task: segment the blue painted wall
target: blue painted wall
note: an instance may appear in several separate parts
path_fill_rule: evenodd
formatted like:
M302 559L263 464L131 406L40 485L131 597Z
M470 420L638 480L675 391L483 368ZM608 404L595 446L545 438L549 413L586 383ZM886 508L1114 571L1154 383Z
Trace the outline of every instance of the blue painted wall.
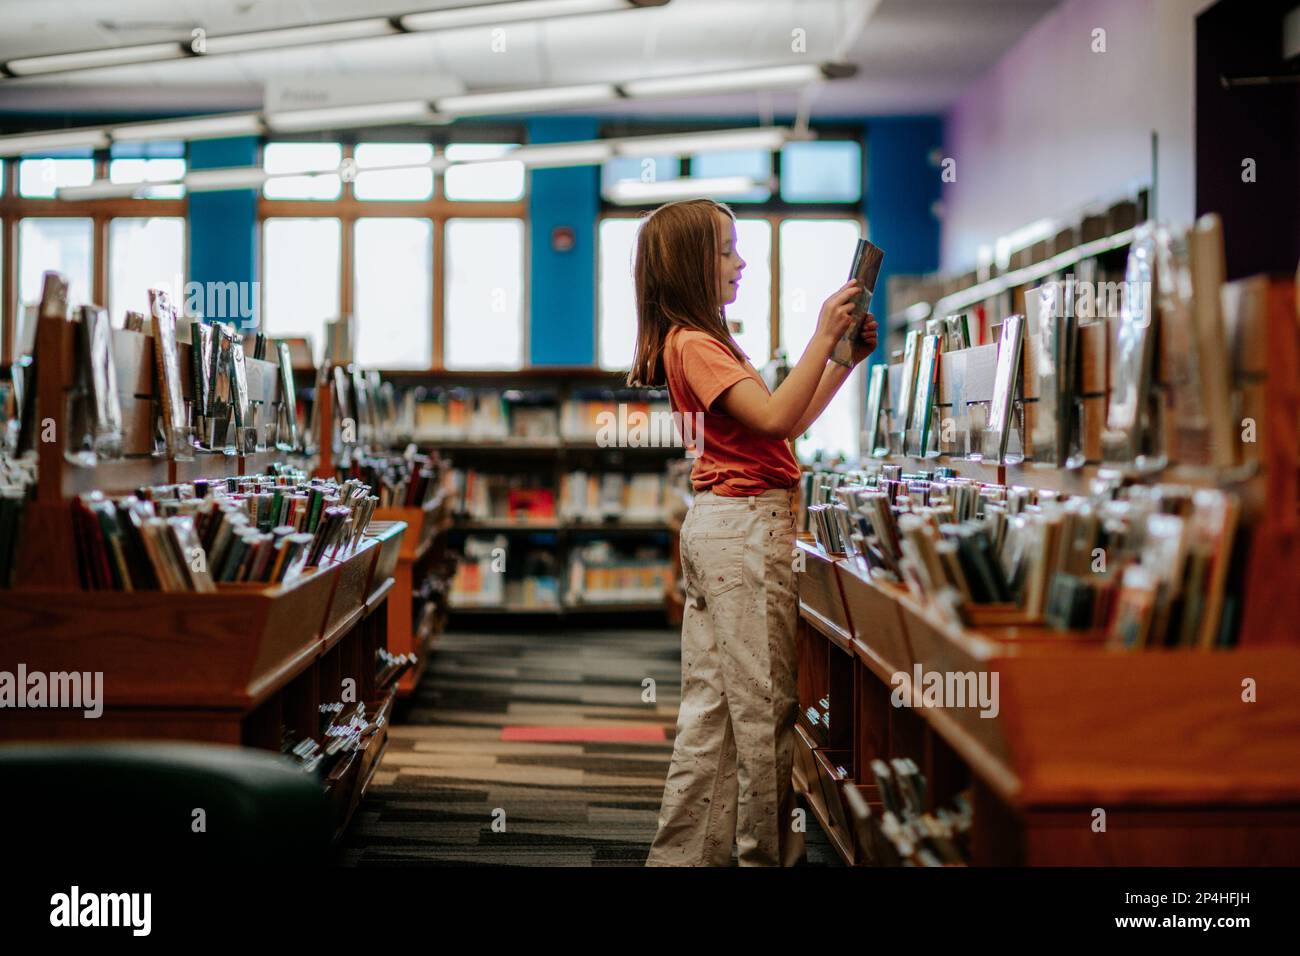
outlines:
M533 365L589 365L595 363L596 278L597 274L596 221L599 210L599 166L532 170L528 200L529 214L529 362ZM588 118L553 117L528 120L529 143L589 140L598 137L598 121ZM552 231L562 225L574 230L574 247L566 252L556 252L552 245Z
M201 283L252 283L256 280L258 233L256 225L258 190L243 189L192 193L189 197L189 281ZM258 165L258 141L254 136L190 143L189 162L192 169L226 168ZM255 303L253 308L260 314L260 295L248 290L258 290L257 286L241 287L239 301Z
M940 222L933 209L940 196L940 169L931 163L931 152L942 145L942 121L937 117L874 118L866 123L866 189L862 207L868 223L869 238L886 252L871 308L880 327L879 343L870 360L873 364L887 359L885 326L889 312L887 289L889 275L926 273L938 270L940 250Z

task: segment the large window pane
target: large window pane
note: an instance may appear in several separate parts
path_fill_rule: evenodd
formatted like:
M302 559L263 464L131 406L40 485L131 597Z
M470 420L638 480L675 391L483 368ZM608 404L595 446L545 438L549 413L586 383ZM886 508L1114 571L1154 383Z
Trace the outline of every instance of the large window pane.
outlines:
M772 153L765 150L734 150L696 154L691 157L691 178L699 179L740 176L752 177L758 183L767 183L772 178ZM727 203L764 202L770 198L772 189L764 184L744 194L727 197Z
M635 346L636 320L633 264L636 236L641 220L637 218L608 218L601 221L599 231L599 361L602 368L627 369L631 366Z
M353 187L356 198L364 200L402 200L423 201L432 197L434 186L433 168L391 168L396 167L410 167L429 162L434 158L432 145L418 143L400 144L361 144L356 147L355 155L358 171Z
M737 247L741 256L746 262L735 302L726 308L728 318L741 320L743 328L735 337L737 343L755 366L761 368L771 357L771 249L772 239L770 222L765 219L738 219L736 223Z
M274 143L266 145L264 153L264 170L270 176L283 177L268 180L263 187L265 197L273 199L329 200L338 198L341 193L341 177L338 172L342 159L342 149L339 144L321 143Z
M860 144L855 141L840 141L790 142L782 148L780 186L782 200L789 202L821 203L858 201L861 195L862 158Z
M42 275L47 271L59 271L69 279L68 303L70 308L91 302L93 293L92 279L93 221L88 218L26 218L20 221L18 254L20 275L19 298L20 305L39 305L43 289Z
M851 220L786 220L780 224L781 344L792 364L802 355L815 328L822 301L847 281L855 244L861 233L860 224ZM861 398L861 370L855 370L825 412L796 445L802 457L818 449L851 452L857 448Z
M108 305L110 317L115 326L121 327L127 310L149 315L148 291L152 288L163 288L171 293L174 301L184 305L185 220L181 218L115 218L110 224Z
M305 336L311 338L317 363L324 357L324 322L340 317L341 221L333 218L272 218L266 220L263 233L263 288L264 301L263 326L267 335L275 338Z
M357 221L354 234L355 256L355 309L356 359L359 364L371 367L426 369L431 364L432 286L431 276L433 231L431 220L412 218L362 218Z
M620 156L606 161L602 166L602 194L608 195L614 185L623 182L650 183L680 178L681 161L678 157L671 155L647 155L645 156Z
M469 165L451 166L444 172L444 187L446 198L453 200L482 201L510 201L520 199L524 194L524 166L520 161L504 160L497 162L476 162ZM445 152L449 161L460 162L475 160L493 160L507 155L517 144L462 144L450 144Z
M184 197L185 187L176 181L186 173L186 163L184 159L170 158L124 158L111 160L109 164L109 178L114 183L138 183L146 186L138 193L139 198L162 199L176 199ZM144 185L153 183L159 185Z
M445 295L444 364L451 369L499 368L515 369L523 366L523 265L524 223L515 219L449 219L445 231Z
M20 196L26 198L53 198L58 188L89 185L94 179L94 160L89 158L43 158L21 160L19 164L18 191Z

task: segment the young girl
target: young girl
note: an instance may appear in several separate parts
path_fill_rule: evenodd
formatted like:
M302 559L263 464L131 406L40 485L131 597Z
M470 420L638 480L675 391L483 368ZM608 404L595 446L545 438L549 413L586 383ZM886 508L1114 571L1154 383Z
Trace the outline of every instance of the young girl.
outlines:
M784 382L771 393L728 333L724 306L735 301L745 263L737 248L734 215L725 205L701 199L666 204L647 217L639 231L635 260L638 333L630 384L668 386L674 410L693 421L702 412L703 435L695 435L694 500L681 529L681 561L687 601L682 630L682 696L675 743L655 839L646 865L728 866L735 841L740 865L794 865L803 855L803 837L793 827L794 796L791 781L797 696L795 642L797 594L793 570L795 527L792 506L800 469L788 445L822 413L850 371L828 360L833 346L849 328L858 285L850 280L823 303L812 339ZM875 322L868 317L853 353L857 362L876 346Z

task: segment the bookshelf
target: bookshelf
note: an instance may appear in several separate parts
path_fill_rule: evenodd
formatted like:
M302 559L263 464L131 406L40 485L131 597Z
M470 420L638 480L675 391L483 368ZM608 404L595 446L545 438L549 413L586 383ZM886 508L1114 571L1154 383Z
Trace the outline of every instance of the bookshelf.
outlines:
M36 421L53 423L50 441L37 442L38 477L25 511L15 587L0 590L0 656L32 673L97 672L103 674L103 713L89 720L79 710L15 709L0 724L0 740L165 739L219 743L280 752L285 731L316 737L321 734L321 704L351 697L364 704L374 732L336 761L322 783L335 809L335 836L341 833L369 783L385 748L396 683L411 662L380 668L376 662L386 647L392 579L408 526L400 521L372 527L354 548L282 584L217 584L214 592L114 591L80 589L70 498L92 489L114 494L132 493L141 486L260 472L286 456L272 449L241 456L195 451L193 460L174 460L154 453L154 415L159 402L151 335L116 330L112 355L124 409L123 458L84 468L65 461L64 442L70 429L68 397L76 379L72 325L59 316L38 320ZM280 399L276 365L248 357L246 367L250 397L272 409ZM193 400L188 343L178 343L183 394Z
M893 863L880 829L882 798L870 769L871 760L913 759L928 782L927 809L948 805L959 793L970 792L970 863L974 865L1295 865L1300 859L1300 654L1293 623L1300 614L1294 571L1300 556L1296 423L1300 414L1300 340L1295 279L1257 277L1225 286L1225 301L1254 315L1231 359L1234 401L1246 401L1258 420L1260 439L1232 469L1171 464L1153 473L1108 476L1129 483L1162 482L1231 489L1239 496L1251 538L1242 592L1244 607L1236 646L1212 650L1172 647L1120 652L1091 630L1060 631L1020 620L1013 608L973 604L970 621L959 625L901 585L872 575L861 558L824 553L807 535L800 540L800 675L795 782L847 864ZM971 461L947 450L929 458L885 457L908 472L944 466L974 480L1084 494L1109 471L1096 459L1071 472L1034 461L1030 446L1019 465ZM998 713L984 717L973 707L895 706L892 694L909 695L918 673L964 674L1000 681ZM965 382L969 402L988 401L993 383L976 375ZM1242 699L1246 677L1268 689L1249 704ZM1166 366L1159 362L1154 387L1159 394ZM941 364L939 405L945 396Z
M450 505L449 547L462 555L450 612L473 621L493 614L559 616L604 612L651 613L663 610L658 581L628 600L587 600L587 582L616 578L643 559L636 554L653 550L665 574L670 563L670 525L661 507L636 509L587 507L574 511L563 495L570 482L624 475L621 501L632 504L630 484L634 476L663 475L668 462L685 454L681 446L599 442L593 416L606 409L617 419L620 404L633 411L668 411L667 394L628 389L619 374L590 368L556 367L494 372L385 373L402 394L399 430L401 442L410 440L449 459L457 482ZM489 556L493 548L504 548L505 581L500 595L465 594L464 588L495 576ZM612 551L609 574L573 570L589 545L607 541ZM511 488L520 490L518 511L507 501ZM480 559L465 557L467 546L483 555ZM465 566L481 559L481 571ZM522 582L516 569L528 566ZM531 506L522 503L534 493Z

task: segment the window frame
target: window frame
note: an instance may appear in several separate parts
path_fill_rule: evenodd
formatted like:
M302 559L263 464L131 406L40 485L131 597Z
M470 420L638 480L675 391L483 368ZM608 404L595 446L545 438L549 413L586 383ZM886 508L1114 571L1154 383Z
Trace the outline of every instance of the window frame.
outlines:
M4 231L0 248L0 364L11 365L20 304L18 240L21 220L29 218L92 219L91 278L91 301L107 308L110 262L110 223L117 218L180 218L184 220L185 274L188 282L188 253L191 241L188 195L178 199L114 198L84 200L73 203L55 198L27 198L19 195L17 170L20 159L40 159L37 154L22 157L7 157L0 197L0 228ZM110 149L100 149L93 152L94 180L108 179Z
M359 218L418 218L432 221L431 306L430 312L431 356L429 368L390 370L398 377L445 371L445 229L449 218L518 219L523 223L524 239L522 330L524 370L529 367L531 331L528 302L531 225L527 214L531 189L531 170L525 170L524 196L513 201L447 199L441 176L436 174L432 198L425 200L365 200L356 198L353 179L345 177L341 194L335 200L271 199L258 191L256 225L259 244L267 218L337 218L341 227L339 315L355 314L355 226ZM344 165L355 161L356 146L371 143L431 142L436 151L458 142L526 142L516 136L466 134L447 143L406 137L362 139L339 137ZM268 143L296 141L290 137L265 140L259 150L259 164ZM258 248L259 276L264 276L265 248Z

